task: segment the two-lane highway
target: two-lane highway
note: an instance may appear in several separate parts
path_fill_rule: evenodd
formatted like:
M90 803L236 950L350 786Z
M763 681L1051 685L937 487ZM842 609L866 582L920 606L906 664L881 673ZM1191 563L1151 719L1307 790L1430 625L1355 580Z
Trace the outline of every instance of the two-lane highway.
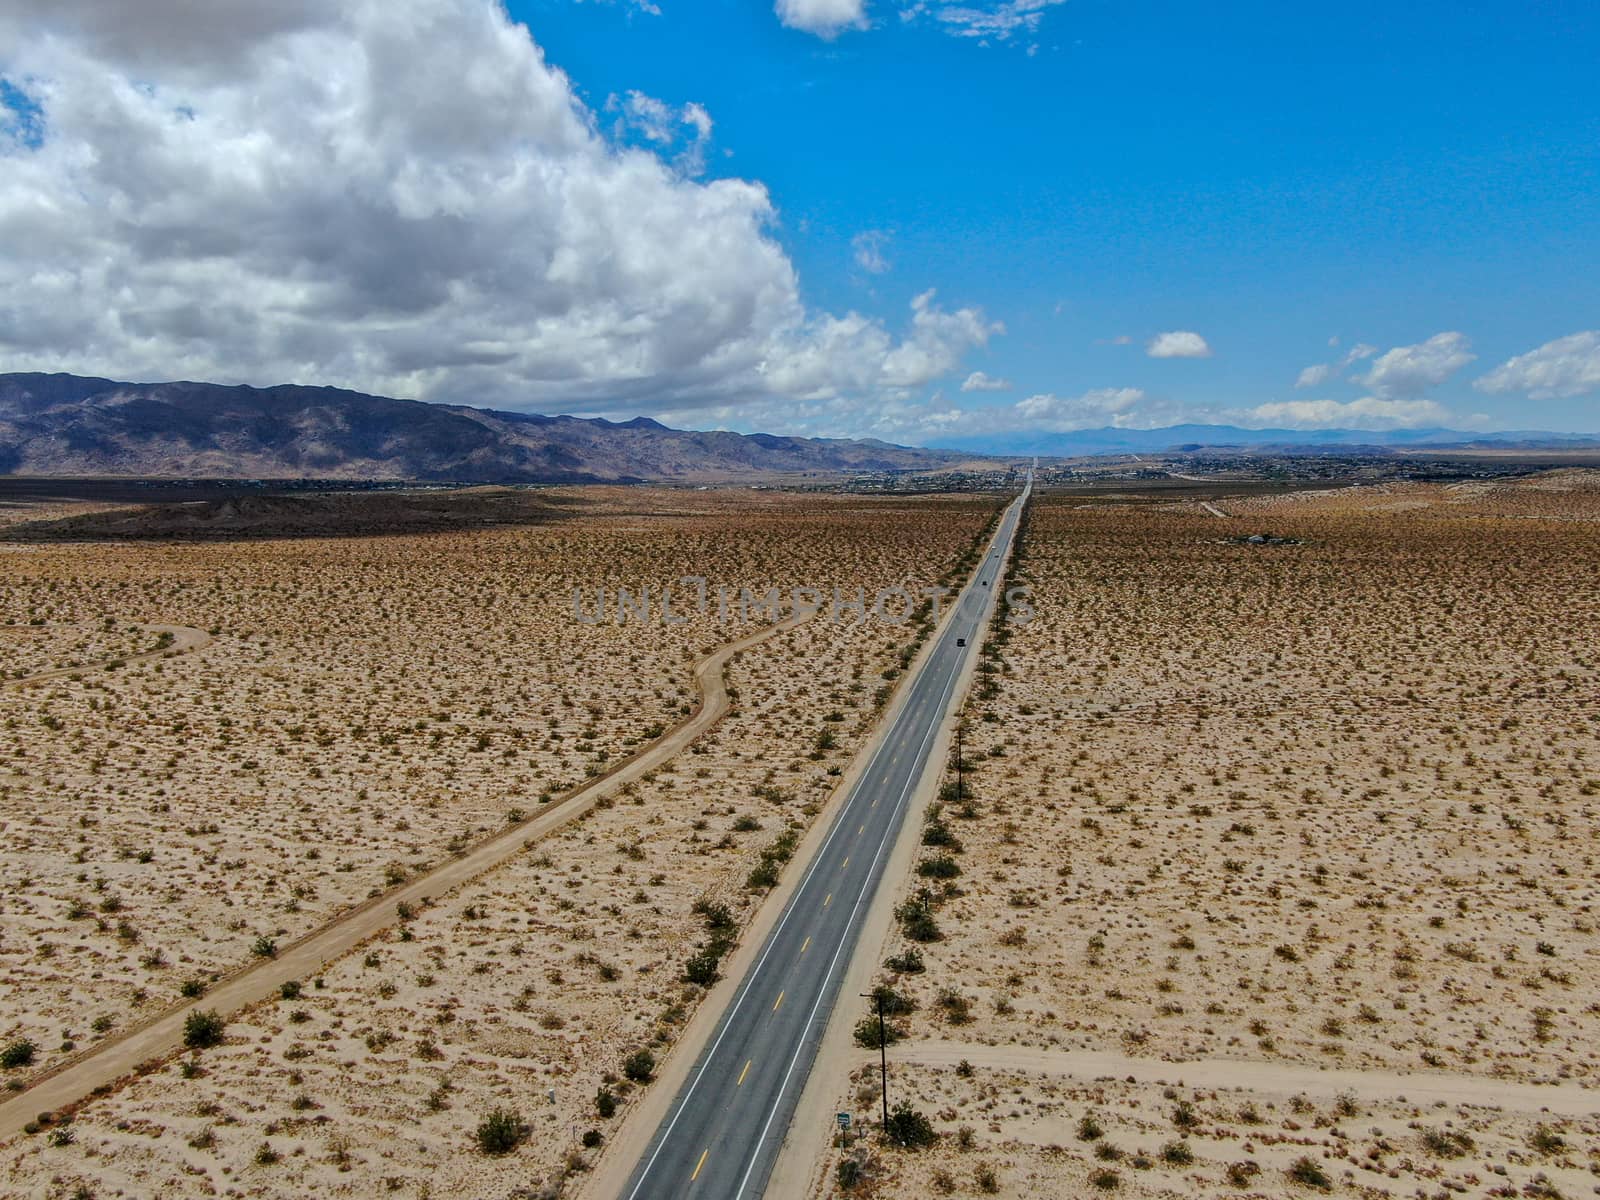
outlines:
M872 898L957 687L1000 589L1003 564L1031 486L1031 474L1021 496L1008 508L984 558L907 687L905 698L760 952L622 1194L623 1200L662 1200L685 1196L699 1200L752 1200L762 1194L813 1061Z

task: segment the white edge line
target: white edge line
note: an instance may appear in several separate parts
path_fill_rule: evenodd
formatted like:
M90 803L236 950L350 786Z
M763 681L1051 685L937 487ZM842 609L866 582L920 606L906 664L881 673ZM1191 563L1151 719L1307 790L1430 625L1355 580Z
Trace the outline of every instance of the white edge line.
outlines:
M639 1176L638 1181L628 1195L628 1200L636 1200L660 1153L670 1138L672 1132L705 1074L720 1045L733 1023L733 1018L748 997L764 964L776 946L779 936L790 918L799 907L798 901L825 856L828 847L844 824L844 819L861 794L860 785L871 771L889 740L887 734L880 742L858 780L850 798L840 813L822 846L817 850L810 867L791 897L789 904L778 925L768 936L766 949L751 970L743 990L724 1016L722 1027L705 1056L700 1068L677 1106L677 1110L658 1140L656 1145ZM777 1111L776 1104L757 1144L756 1153L757 1158ZM799 1055L798 1049L785 1076L784 1083L779 1092L780 1102ZM830 979L843 945L842 941L830 965L828 974L825 978L823 993L827 988L826 980ZM948 693L955 676L954 672L942 688L944 695L943 704L948 705ZM942 721L942 717L930 727L929 734L924 738L923 749ZM809 1028L821 999L820 993L818 1000L807 1020L805 1028ZM851 924L865 894L865 887L852 912ZM904 803L905 795L909 793L911 780L907 786L896 806ZM748 1169L745 1178L741 1183L738 1195L742 1194L750 1173ZM959 596L952 607L959 613L961 601ZM908 693L906 707L910 707L910 697ZM877 859L876 855L873 869L876 871ZM881 841L879 851L881 856L883 845ZM1019 499L1026 500L1026 492ZM752 1157L751 1170L756 1160ZM800 1042L803 1049L804 1036ZM1009 545L1010 535L1006 538ZM867 878L871 880L871 871ZM970 590L971 583L965 590ZM922 772L918 772L918 779Z
M870 887L891 834L897 831L906 799L928 769L928 763L924 762L908 779L896 805L896 815L887 825L879 847L845 928L847 937L841 939L831 961L821 989L804 1026L799 1041L745 1173L733 1199L740 1200L760 1157L794 1071L804 1050L805 1041L823 1000L830 988L833 974L857 915ZM965 663L966 655L958 655L956 665L940 690L941 700L936 710L936 719L930 724L918 751L918 758L923 755L934 735L943 724L955 681ZM975 625L981 629L983 622L981 618ZM994 607L986 603L986 610Z

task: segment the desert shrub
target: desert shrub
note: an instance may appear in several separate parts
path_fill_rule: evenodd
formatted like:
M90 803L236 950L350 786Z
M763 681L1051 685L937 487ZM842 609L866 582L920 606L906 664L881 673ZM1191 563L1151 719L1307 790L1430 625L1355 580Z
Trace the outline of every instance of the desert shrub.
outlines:
M1529 1137L1529 1144L1536 1151L1542 1154L1553 1155L1567 1148L1567 1144L1564 1138L1546 1126L1540 1124Z
M917 872L920 876L927 878L950 879L958 877L961 873L961 868L953 856L947 853L926 857L918 863Z
M615 1094L609 1087L602 1085L596 1093L595 1102L596 1111L601 1118L608 1119L616 1113L617 1101Z
M282 983L279 990L281 999L290 1001L300 998L303 988L301 982L296 980L289 980Z
M881 1011L887 1016L902 1015L914 1012L917 1006L914 1000L898 992L889 984L878 984L872 989L871 997L875 1005L881 1004Z
M1171 1165L1186 1166L1193 1163L1194 1157L1192 1150L1187 1143L1180 1141L1171 1141L1162 1146L1160 1153L1163 1161Z
M948 1022L953 1025L963 1025L971 1022L971 999L951 988L940 989L934 1003L941 1011Z
M581 1138L581 1143L584 1148L589 1149L593 1149L601 1144L603 1137L599 1130L591 1128L585 1131Z
M223 1040L226 1023L220 1014L214 1009L190 1012L185 1019L183 1033L183 1041L185 1046L191 1049L200 1049L218 1046Z
M736 926L736 921L728 905L718 902L713 902L702 899L696 902L692 911L697 915L702 916L708 929L714 933L732 931Z
M10 1070L28 1066L34 1062L36 1055L36 1045L25 1038L10 1043L0 1050L0 1067Z
M874 1014L862 1018L855 1026L853 1032L854 1039L859 1046L869 1049L877 1049L880 1044L880 1023L878 1015ZM883 1045L892 1045L904 1038L907 1031L892 1022L884 1020L882 1030Z
M770 860L764 858L756 867L752 869L747 878L747 887L751 890L760 890L769 889L775 886L779 879L779 872L777 864Z
M1420 1132L1421 1140L1429 1152L1439 1158L1456 1158L1463 1157L1473 1152L1475 1144L1472 1138L1463 1132L1452 1130L1442 1130L1424 1127Z
M638 1083L645 1083L652 1080L656 1063L653 1055L648 1049L642 1048L625 1057L622 1067L624 1076L631 1081Z
M1090 1178L1091 1185L1100 1190L1105 1191L1115 1190L1120 1186L1121 1178L1117 1171L1105 1168L1101 1168L1091 1173Z
M1255 1176L1260 1173L1260 1166L1251 1160L1230 1163L1225 1173L1228 1180L1231 1185L1238 1188L1246 1188L1251 1184Z
M1321 1190L1330 1190L1332 1186L1331 1179L1319 1164L1308 1156L1301 1156L1292 1163L1287 1171L1289 1178L1298 1183Z
M186 998L195 998L203 994L205 990L205 984L200 979L188 979L180 987L180 994Z
M858 1186L862 1181L864 1173L860 1162L854 1159L843 1159L837 1165L835 1171L836 1185L843 1190L851 1190Z
M943 935L934 917L924 906L914 901L910 901L901 907L898 913L904 935L910 940L921 943L929 943L941 940Z
M884 964L887 969L902 974L920 974L926 969L921 952L914 947L909 947L900 954L887 958Z
M1077 1135L1080 1140L1087 1141L1093 1141L1102 1137L1104 1133L1103 1127L1093 1114L1085 1114L1079 1121L1077 1127Z
M526 1138L528 1130L515 1111L504 1109L495 1109L481 1121L476 1130L475 1137L480 1150L488 1155L503 1155L515 1149Z
M721 978L719 969L720 955L709 947L698 952L687 960L684 968L683 977L686 982L709 988Z
M903 1101L890 1114L884 1131L886 1139L892 1144L909 1149L920 1149L933 1145L937 1140L937 1135L927 1117Z

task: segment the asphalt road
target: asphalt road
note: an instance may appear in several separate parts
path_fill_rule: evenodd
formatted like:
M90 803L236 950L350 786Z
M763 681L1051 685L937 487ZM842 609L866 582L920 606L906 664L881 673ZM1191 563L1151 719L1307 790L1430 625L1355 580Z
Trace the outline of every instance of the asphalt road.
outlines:
M1000 574L1028 489L1006 512L991 548L963 594L972 596L945 625L913 679L902 707L847 799L797 889L621 1195L623 1200L667 1200L676 1196L702 1200L751 1200L762 1195L813 1062L871 900L950 703L957 682L989 613L991 595L1001 588Z

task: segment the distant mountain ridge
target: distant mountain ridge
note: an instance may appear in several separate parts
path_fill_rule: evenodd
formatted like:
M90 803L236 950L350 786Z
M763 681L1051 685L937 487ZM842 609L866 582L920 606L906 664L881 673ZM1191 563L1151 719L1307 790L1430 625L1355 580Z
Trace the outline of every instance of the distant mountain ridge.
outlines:
M1378 448L1461 447L1600 448L1600 436L1529 431L1481 432L1471 433L1440 428L1373 431L1342 429L1295 430L1289 429L1250 429L1228 425L1187 424L1153 429L1098 428L1058 433L980 435L942 439L937 448L983 455L1062 457L1125 453L1157 453L1191 449L1241 447L1277 449L1362 446Z
M130 383L64 374L0 373L0 474L225 478L383 479L472 483L564 483L728 480L774 473L930 469L971 458L966 453L910 448L872 440L825 439L676 430L644 417L624 422L505 412L384 397L335 388L288 385L264 388L188 382Z

